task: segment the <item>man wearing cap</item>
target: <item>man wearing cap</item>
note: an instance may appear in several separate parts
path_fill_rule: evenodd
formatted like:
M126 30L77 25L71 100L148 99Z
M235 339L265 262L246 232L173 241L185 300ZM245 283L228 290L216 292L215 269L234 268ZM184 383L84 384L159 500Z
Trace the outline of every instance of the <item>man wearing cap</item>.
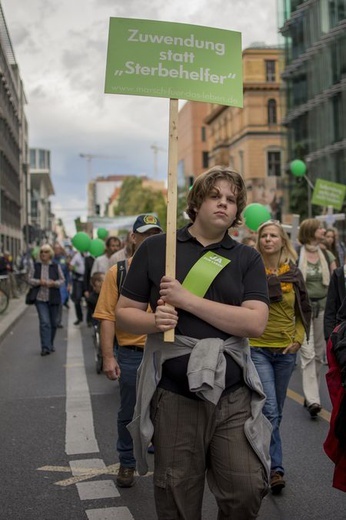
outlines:
M119 263L108 269L101 291L93 317L99 319L101 323L101 344L103 360L103 371L110 380L119 379L120 395L120 407L117 420L118 432L117 450L119 455L120 466L116 481L119 487L130 487L135 483L134 476L136 463L133 452L133 445L132 438L126 427L131 422L136 399L136 380L137 370L142 360L144 344L146 339L146 335L134 335L118 329L116 325L115 308L119 297L118 278ZM131 237L135 251L145 239L151 236L163 232L159 220L153 215L139 215L134 223ZM114 358L113 348L115 335L118 343L118 360ZM132 257L128 261L129 267Z

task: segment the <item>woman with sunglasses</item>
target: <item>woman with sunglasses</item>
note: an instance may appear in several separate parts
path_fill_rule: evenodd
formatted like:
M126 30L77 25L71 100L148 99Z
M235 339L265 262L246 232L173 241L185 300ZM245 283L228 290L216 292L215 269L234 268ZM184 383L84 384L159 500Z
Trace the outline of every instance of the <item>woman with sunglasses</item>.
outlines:
M45 356L55 351L54 346L54 340L56 332L59 307L61 300L59 288L65 281L60 265L58 265L52 262L54 251L47 243L40 247L39 257L30 269L28 279L29 284L36 289L35 305L38 313L40 329L41 351L41 356Z
M272 424L272 431L270 448L271 464L271 477L270 486L273 494L278 494L285 486L281 439L279 430L282 417L283 407L290 378L296 362L296 354L303 342L304 337L309 331L311 316L311 310L302 274L295 264L297 255L284 229L278 221L267 221L259 227L256 248L261 254L266 270L270 303L268 323L264 332L259 338L250 338L251 356L262 383L264 392L267 396L263 412Z

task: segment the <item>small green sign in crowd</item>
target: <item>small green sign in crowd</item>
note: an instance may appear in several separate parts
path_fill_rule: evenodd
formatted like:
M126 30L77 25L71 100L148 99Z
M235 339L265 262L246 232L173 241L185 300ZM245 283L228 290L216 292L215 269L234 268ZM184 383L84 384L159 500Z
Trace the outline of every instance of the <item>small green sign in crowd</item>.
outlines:
M328 181L321 179L317 179L313 192L312 203L316 205L327 206L331 206L337 210L341 210L345 196L346 192L346 186L342 184Z

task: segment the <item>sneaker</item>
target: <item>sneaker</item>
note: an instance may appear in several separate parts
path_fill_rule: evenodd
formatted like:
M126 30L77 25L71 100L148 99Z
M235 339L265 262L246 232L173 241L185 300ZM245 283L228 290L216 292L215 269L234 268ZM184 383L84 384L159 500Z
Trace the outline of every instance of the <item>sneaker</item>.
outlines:
M270 483L270 487L273 494L279 494L285 486L285 481L282 474L278 472L274 472L271 474Z
M313 419L317 418L318 414L320 413L322 409L321 405L317 403L313 403L307 407L311 417Z
M128 467L120 466L119 469L116 479L116 482L117 486L122 487L130 487L134 485L135 481L134 476L135 468L131 467Z
M74 322L74 325L79 325L82 321L78 319Z

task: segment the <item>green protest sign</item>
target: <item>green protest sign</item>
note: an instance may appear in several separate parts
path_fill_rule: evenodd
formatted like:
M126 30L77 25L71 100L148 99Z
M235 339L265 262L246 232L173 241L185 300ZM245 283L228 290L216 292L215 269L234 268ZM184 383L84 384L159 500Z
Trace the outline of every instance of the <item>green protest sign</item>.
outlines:
M237 32L186 24L136 19L110 18L105 87L105 93L161 97L175 99L184 99L242 107L243 99L241 33Z
M324 206L331 206L337 210L340 210L342 207L346 192L346 186L342 184L328 181L321 179L317 179L313 192L312 200L312 204Z

